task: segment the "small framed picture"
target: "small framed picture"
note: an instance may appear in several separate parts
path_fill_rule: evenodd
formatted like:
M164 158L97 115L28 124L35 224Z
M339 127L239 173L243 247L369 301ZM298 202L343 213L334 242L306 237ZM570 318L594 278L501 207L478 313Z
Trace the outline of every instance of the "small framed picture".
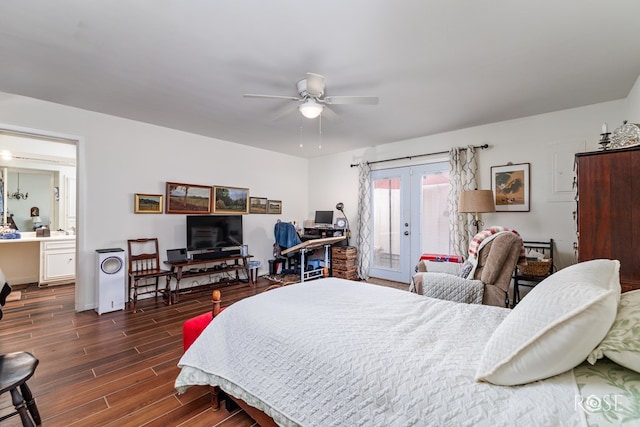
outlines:
M211 201L212 187L208 186L167 182L166 187L167 205L166 212L169 214L207 214L211 213Z
M134 212L141 214L159 214L163 213L163 195L153 194L146 194L136 193L134 199Z
M213 213L218 214L249 214L249 188L238 188L232 187L214 186L214 200Z
M267 205L267 213L270 214L281 214L282 212L282 201L278 200L268 200Z
M267 212L267 198L255 197L250 197L249 209L249 213L262 214L266 214Z
M495 210L498 212L530 212L530 163L523 163L521 164L509 164L501 166L491 166L491 184L495 199Z

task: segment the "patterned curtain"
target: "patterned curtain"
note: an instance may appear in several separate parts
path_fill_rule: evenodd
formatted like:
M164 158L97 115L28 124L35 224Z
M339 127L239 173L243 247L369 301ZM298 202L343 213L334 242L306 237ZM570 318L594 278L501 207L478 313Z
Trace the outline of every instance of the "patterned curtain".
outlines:
M370 203L371 191L370 175L371 169L367 162L360 162L358 166L359 175L358 210L358 237L357 241L358 257L358 277L363 280L367 280L369 276L371 245L371 207Z
M473 214L462 214L458 212L458 204L460 193L465 190L473 190L477 188L476 174L477 170L476 150L472 145L465 148L452 148L449 152L450 174L449 173L450 187L450 191L448 201L450 232L450 240L454 254L467 257L469 243L472 238L471 224L473 220Z

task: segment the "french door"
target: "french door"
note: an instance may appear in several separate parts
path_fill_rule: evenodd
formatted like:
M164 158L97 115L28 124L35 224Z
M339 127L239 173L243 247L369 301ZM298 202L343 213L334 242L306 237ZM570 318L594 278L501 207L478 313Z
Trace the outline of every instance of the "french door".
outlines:
M409 283L415 267L422 253L450 253L447 199L449 191L448 172L449 168L448 161L417 166L371 171L371 180L372 233L371 240L372 246L370 276L401 282Z

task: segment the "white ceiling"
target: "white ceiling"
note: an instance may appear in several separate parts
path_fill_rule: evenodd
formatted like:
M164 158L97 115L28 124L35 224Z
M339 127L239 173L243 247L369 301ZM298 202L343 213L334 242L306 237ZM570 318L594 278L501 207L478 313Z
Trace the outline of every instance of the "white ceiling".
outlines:
M0 90L303 157L312 157L489 123L618 99L626 97L640 73L640 0L495 0L491 1L433 0L319 0L314 2L298 0L138 0L134 1L84 0L1 0L0 5ZM323 119L321 136L317 119L309 120L296 113L276 121L272 120L293 101L243 98L244 92L296 96L295 83L309 71L326 76L327 95L380 96L380 105L336 105L331 108L343 118L339 122Z

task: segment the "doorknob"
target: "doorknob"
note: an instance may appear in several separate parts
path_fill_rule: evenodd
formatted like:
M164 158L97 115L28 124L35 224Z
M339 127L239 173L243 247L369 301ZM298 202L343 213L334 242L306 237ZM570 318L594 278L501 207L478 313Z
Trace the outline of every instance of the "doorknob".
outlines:
M405 236L409 235L409 231L405 231L404 234Z

